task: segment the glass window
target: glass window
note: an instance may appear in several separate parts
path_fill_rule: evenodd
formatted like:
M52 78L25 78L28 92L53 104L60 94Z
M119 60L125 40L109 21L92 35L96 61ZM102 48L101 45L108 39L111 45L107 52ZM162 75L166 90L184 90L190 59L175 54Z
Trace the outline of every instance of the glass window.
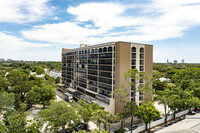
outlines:
M102 48L99 48L99 53L102 53Z
M144 52L144 48L140 48L140 52L144 53L142 52Z
M132 60L132 65L136 65L136 60Z
M111 52L112 51L112 47L108 47L108 52Z
M136 58L136 53L132 53L132 58Z
M136 48L134 47L132 47L131 50L132 52L136 52Z
M98 53L98 49L96 47L95 49L95 53Z
M104 47L103 50L103 52L107 52L107 47Z

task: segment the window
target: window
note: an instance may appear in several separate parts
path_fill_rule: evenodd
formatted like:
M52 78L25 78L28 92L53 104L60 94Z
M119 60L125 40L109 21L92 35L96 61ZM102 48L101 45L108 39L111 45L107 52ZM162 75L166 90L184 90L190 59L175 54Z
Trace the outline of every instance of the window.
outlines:
M95 75L97 75L97 71L92 70L88 70L88 74Z
M100 72L99 75L105 77L110 77L111 78L112 77L112 73L108 72Z
M136 53L132 53L132 58L136 58Z
M94 49L93 50L92 48L91 53L94 53Z
M97 88L95 87L89 86L88 89L92 91L97 92Z
M99 48L99 53L102 53L102 48Z
M112 47L108 47L108 52L111 52L112 51Z
M89 64L88 69L95 69L96 71L97 67L96 65L90 65Z
M101 83L99 83L99 87L107 90L112 91L112 86L103 84Z
M144 66L140 66L140 71L144 71Z
M132 65L136 65L136 60L132 60Z
M95 53L98 53L98 49L96 47L95 49Z
M105 53L103 54L99 54L99 58L112 58L112 53Z
M140 60L140 65L144 65L144 60Z
M112 60L99 60L99 64L107 64L112 65Z
M95 86L97 86L97 82L95 81L89 81L89 84Z
M144 54L140 54L140 59L144 59Z
M103 50L103 52L107 52L107 47L104 47Z
M108 71L112 71L112 66L99 66L99 70Z
M111 97L111 93L107 91L103 90L100 89L99 92L99 94L101 94L108 97Z
M136 48L134 47L132 47L131 50L132 52L136 52Z
M143 53L144 52L144 48L140 48L140 52Z
M110 84L112 84L112 79L100 78L99 77L99 82Z

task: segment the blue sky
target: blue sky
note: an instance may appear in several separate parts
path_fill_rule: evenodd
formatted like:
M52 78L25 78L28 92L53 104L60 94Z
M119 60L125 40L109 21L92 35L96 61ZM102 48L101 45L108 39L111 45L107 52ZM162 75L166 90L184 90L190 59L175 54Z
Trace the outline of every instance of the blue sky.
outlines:
M37 61L50 60L61 61L61 48L78 48L80 43L92 44L90 45L115 41L125 41L141 43L154 44L154 62L166 62L168 58L170 61L177 60L180 62L182 58L188 63L200 63L200 59L199 55L200 51L200 0L13 0L1 0L0 9L0 58L20 60L30 60Z

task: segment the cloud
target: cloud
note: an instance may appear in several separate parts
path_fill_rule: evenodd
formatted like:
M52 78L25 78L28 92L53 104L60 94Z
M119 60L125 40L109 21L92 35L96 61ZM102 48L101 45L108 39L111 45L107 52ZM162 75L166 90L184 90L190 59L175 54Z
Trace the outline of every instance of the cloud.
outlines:
M51 14L51 8L48 7L47 3L49 0L12 0L1 0L0 9L0 22L4 22L19 23L31 22L35 21L39 21L43 20L44 17L48 16L48 14Z
M23 31L21 32L24 37L31 40L47 41L47 42L67 44L92 43L97 43L113 41L146 41L161 40L180 37L184 35L184 31L192 27L200 25L200 14L197 13L200 12L200 0L192 0L194 1L186 0L154 0L150 3L147 3L141 6L136 4L132 6L128 5L123 5L119 3L103 2L105 3L85 3L75 7L70 6L66 11L74 16L74 20L60 23L52 24L48 24L36 26L29 30ZM130 9L132 11L129 13Z
M58 44L40 43L36 43L28 42L21 38L20 38L0 32L0 47L1 45L0 53L0 57L3 58L21 59L33 60L37 60L43 58L41 57L46 57L46 58L50 57L48 53L51 51L48 52L44 50L45 49L49 48L49 47L57 45ZM26 56L29 55L31 56ZM43 52L42 51L43 48ZM55 55L55 52L54 53ZM41 58L38 58L39 57Z

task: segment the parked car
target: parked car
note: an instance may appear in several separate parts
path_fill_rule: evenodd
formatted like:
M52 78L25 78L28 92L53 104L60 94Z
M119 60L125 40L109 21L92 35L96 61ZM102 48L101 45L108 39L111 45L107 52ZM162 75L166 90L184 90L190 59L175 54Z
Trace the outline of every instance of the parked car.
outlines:
M138 125L133 125L132 130L136 130L134 129L138 128ZM130 128L130 130L131 130L131 129Z
M74 101L73 96L73 95L67 92L65 92L64 95L65 95L65 99L70 102L73 102Z
M76 126L75 131L82 130L86 130L87 129L87 125L83 123L79 123L77 127Z

